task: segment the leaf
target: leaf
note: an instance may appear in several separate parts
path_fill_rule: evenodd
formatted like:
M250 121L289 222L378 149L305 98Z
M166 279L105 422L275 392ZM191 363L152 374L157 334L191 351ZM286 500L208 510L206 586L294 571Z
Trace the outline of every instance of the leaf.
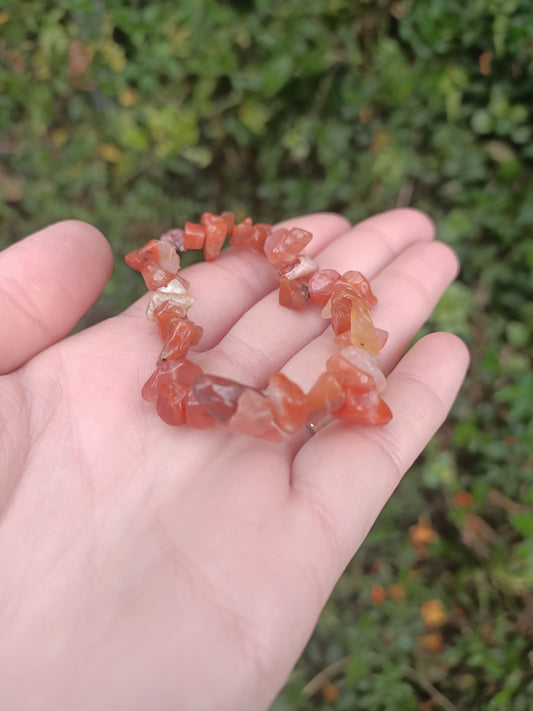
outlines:
M422 603L421 611L421 615L424 622L428 627L442 627L446 622L448 617L442 601L438 599L432 599L434 600L429 600Z
M248 101L241 106L239 113L240 120L251 132L257 135L261 135L264 134L270 114L264 105L255 101Z
M71 81L75 80L83 75L90 65L94 56L94 52L92 48L84 46L78 39L75 39L70 42L69 49L69 78Z
M118 97L120 104L125 107L132 107L137 103L138 99L138 93L135 89L127 88L118 93Z
M112 163L118 163L122 157L122 153L119 148L115 145L110 143L103 143L98 146L98 154L106 161Z
M516 514L511 517L511 522L516 531L522 535L525 538L533 537L533 514Z

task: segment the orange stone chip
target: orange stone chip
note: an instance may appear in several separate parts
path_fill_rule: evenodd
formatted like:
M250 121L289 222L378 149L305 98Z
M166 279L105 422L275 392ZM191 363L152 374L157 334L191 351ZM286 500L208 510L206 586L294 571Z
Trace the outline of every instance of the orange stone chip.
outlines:
M205 212L202 216L202 223L205 227L204 257L206 261L213 261L218 257L226 237L228 228L227 222L224 218Z
M296 433L304 426L307 415L307 409L306 396L299 386L281 373L276 373L271 376L267 393L273 410L275 422L284 432L291 433Z
M363 296L364 296L369 306L375 306L377 303L377 299L371 289L370 284L366 278L358 271L349 271L344 273L340 279L341 282L350 284Z
M335 285L340 277L340 273L333 269L320 269L311 277L308 283L309 294L309 298L315 303L322 306L325 306L329 299Z
M348 387L357 388L362 392L369 392L376 389L375 381L371 375L354 365L342 355L335 354L328 359L326 365L327 371L332 374L342 387L344 389Z
M235 224L235 217L233 211L223 211L220 216L226 221L227 227L227 232L231 237Z
M303 229L295 227L289 230L281 228L273 232L265 242L264 251L269 261L275 268L280 269L294 262L298 257L306 245L311 241L312 237L311 233Z
M236 412L238 401L241 395L248 387L231 379L213 375L203 374L196 378L192 384L192 392L199 404L206 410L208 414L218 422L226 424Z
M201 249L204 245L206 235L206 231L204 225L190 222L185 222L184 229L184 245L185 249Z
M307 304L308 294L308 290L306 285L302 281L298 280L290 279L284 276L280 276L279 301L280 305L298 311L305 310Z
M165 241L152 239L139 249L125 255L125 260L128 265L135 270L141 272L149 264L159 267L173 274L177 274L180 263L180 258L175 249L172 245Z
M311 389L307 394L306 401L308 413L307 418L307 423L314 426L318 425L329 415L343 404L346 396L341 386L334 376L327 372L321 374Z
M230 246L235 246L244 247L259 253L263 252L264 245L266 240L272 231L272 225L264 223L258 223L252 226L252 222L249 217L250 223L245 225L246 221L235 227L230 242Z
M166 270L154 263L146 262L140 271L148 290L152 291L156 291L161 288L168 285L171 280L176 279L176 275Z
M273 411L267 398L261 393L251 388L247 388L240 396L237 403L237 408L235 412L227 423L228 428L233 430L256 438L274 442L279 442L283 441L283 436L275 424Z
M168 329L170 322L174 319L178 319L185 318L186 312L179 303L170 299L165 301L155 308L153 314L160 333L161 338L164 340L168 337Z
M159 364L156 369L148 379L142 389L142 396L146 401L155 403L158 399L159 389L166 383L171 382L175 382L189 387L196 378L202 374L202 369L197 365L185 358L177 360L166 361Z
M376 390L370 391L363 391L357 387L347 387L345 390L346 397L343 405L332 413L334 418L338 419L351 424L378 425L384 425L392 419L392 414L388 406L379 396Z
M198 401L191 388L188 393L185 400L185 417L187 425L197 429L207 429L215 426L216 420L211 417Z
M174 426L179 426L185 424L185 400L189 391L188 387L182 384L174 382L165 382L160 386L156 405L156 409L159 416L165 423Z
M177 359L187 351L191 345L195 335L196 325L187 318L176 318L169 323L167 337L165 341L159 357L159 361Z
M374 355L378 355L380 350L374 326L369 312L367 303L364 297L360 297L352 300L352 305L350 317L350 338L352 345L365 350Z
M251 237L253 226L252 218L249 217L244 219L241 223L234 225L231 235L230 242L230 246L241 247L245 246Z

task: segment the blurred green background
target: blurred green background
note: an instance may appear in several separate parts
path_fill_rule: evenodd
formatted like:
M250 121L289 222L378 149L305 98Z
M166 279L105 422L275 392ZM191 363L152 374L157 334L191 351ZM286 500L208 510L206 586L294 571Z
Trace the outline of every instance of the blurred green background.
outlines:
M338 210L354 221L385 208L410 205L426 210L437 222L438 236L458 251L463 273L441 302L428 328L451 330L467 340L473 364L452 416L411 471L340 582L300 662L272 710L405 710L470 709L524 711L533 707L533 377L531 368L533 313L531 270L533 266L533 14L530 0L376 0L294 0L68 1L18 0L0 5L0 243L3 247L54 220L77 216L98 226L112 242L117 262L112 280L87 322L114 314L145 290L140 279L121 264L123 254L164 230L209 210L233 209L265 222L316 210Z

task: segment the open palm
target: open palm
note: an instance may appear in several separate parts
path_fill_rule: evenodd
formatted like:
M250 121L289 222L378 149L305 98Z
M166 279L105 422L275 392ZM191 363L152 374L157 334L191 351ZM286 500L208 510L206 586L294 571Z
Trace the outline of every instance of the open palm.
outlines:
M463 377L468 358L464 345L450 334L434 334L419 341L402 359L402 354L457 271L456 258L446 246L434 241L430 220L414 210L394 210L352 227L339 215L317 214L291 221L315 234L309 250L321 267L364 272L380 302L373 312L375 325L391 333L379 359L389 381L383 396L394 416L383 429L333 423L314 436L302 433L276 445L218 428L203 431L168 427L140 397L141 386L153 369L160 345L157 329L144 317L145 298L118 316L61 341L102 290L110 271L111 251L100 233L84 223L64 222L48 228L0 253L0 494L0 707L5 711L20 709L250 711L266 709L297 659L332 588L398 482L445 417ZM213 264L197 264L184 271L197 302L190 313L206 334L191 358L208 371L264 389L271 374L280 369L307 390L332 352L331 333L315 306L300 314L278 306L275 274L265 258L230 248Z

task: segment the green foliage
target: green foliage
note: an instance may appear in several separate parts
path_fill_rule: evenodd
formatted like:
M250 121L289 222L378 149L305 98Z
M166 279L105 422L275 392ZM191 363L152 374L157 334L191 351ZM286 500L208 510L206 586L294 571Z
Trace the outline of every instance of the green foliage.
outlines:
M94 223L109 237L118 259L115 272L93 319L124 308L143 289L121 264L121 256L135 245L206 210L232 209L269 221L314 210L338 210L354 220L384 209L408 204L427 210L437 222L438 236L457 250L462 262L460 281L447 293L432 318L431 328L452 330L468 340L473 365L452 417L400 489L338 587L303 658L273 709L399 709L444 708L439 692L458 708L518 711L532 707L533 681L530 650L533 631L533 417L531 270L533 266L533 183L532 179L533 17L530 0L429 0L425 2L344 0L190 0L128 3L123 0L11 0L0 12L0 191L1 247L54 220L72 216ZM301 691L314 674L342 658L348 659L331 680L333 687L308 696ZM427 630L420 613L422 602L441 599L448 617L441 629ZM438 538L421 548L405 533L422 513ZM371 602L375 584L387 591L383 603ZM441 634L441 646L430 652L427 634ZM402 585L403 598L390 598L392 585Z

